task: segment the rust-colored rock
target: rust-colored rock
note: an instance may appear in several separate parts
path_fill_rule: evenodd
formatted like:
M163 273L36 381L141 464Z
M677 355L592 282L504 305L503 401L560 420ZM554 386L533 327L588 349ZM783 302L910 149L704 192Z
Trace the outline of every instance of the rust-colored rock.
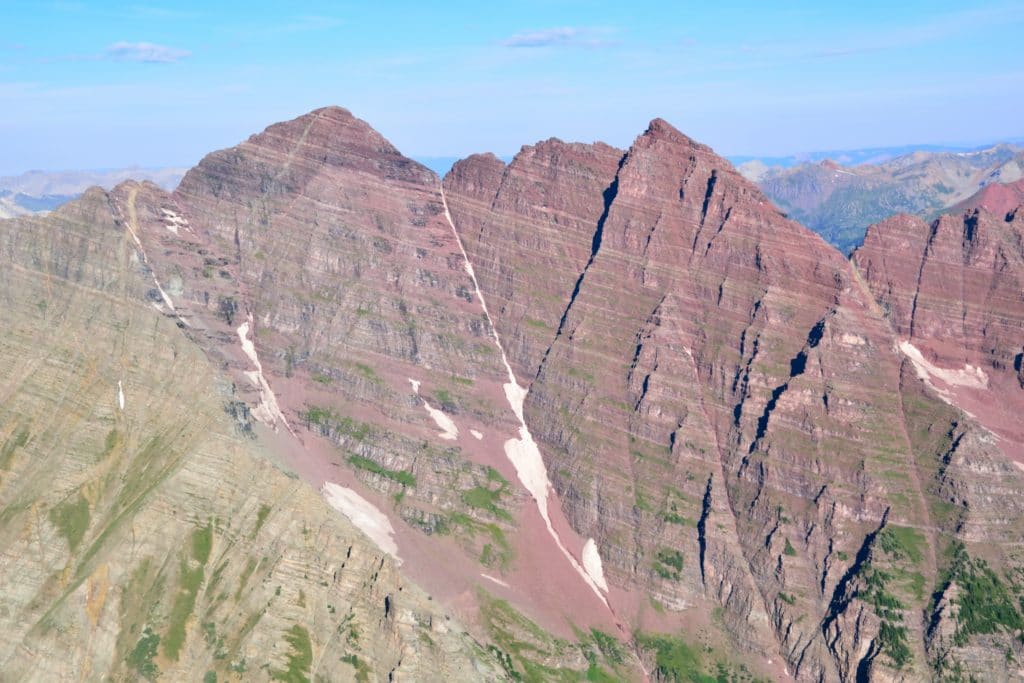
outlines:
M1022 478L1005 445L1022 442L992 403L1020 412L1020 218L974 212L928 224L904 217L876 227L852 262L775 209L761 192L712 151L656 118L627 150L550 140L525 147L510 164L479 154L456 164L443 183L345 110L329 107L269 128L236 147L208 155L171 194L144 182L93 192L49 217L0 222L4 322L12 340L0 353L10 366L0 427L0 561L16 601L0 615L20 642L0 655L36 677L32 653L75 643L83 624L101 625L62 672L121 675L146 626L165 643L156 661L169 674L236 673L243 650L251 667L280 671L303 620L316 621L307 632L327 678L358 677L360 661L382 677L515 678L530 670L551 678L579 677L596 665L630 681L655 665L653 633L688 642L704 655L703 674L741 661L755 674L811 680L924 679L960 670L986 679L1005 674L1007 655L1023 658L1016 587L1024 529ZM185 581L203 567L195 604L216 617L213 630L199 617L171 627L172 599L143 620L141 599L108 625L104 595L144 595L166 579ZM981 575L1004 596L994 630L978 624L964 606ZM234 595L213 586L217 564L189 540L208 523L231 582L260 586ZM173 542L135 541L133 534L162 523ZM50 491L33 454L62 475L61 491ZM32 630L52 605L60 628ZM83 536L75 528L79 493L89 515ZM254 638L245 639L246 623L262 610ZM63 586L83 586L67 604Z
M921 376L931 383L945 400L963 409L1000 437L1001 448L1024 465L1024 394L1021 383L1021 360L1024 343L1024 211L988 211L986 202L1000 195L984 190L971 202L982 208L947 214L929 223L913 217L898 216L871 227L863 245L853 256L853 261L889 319L905 352L909 352Z

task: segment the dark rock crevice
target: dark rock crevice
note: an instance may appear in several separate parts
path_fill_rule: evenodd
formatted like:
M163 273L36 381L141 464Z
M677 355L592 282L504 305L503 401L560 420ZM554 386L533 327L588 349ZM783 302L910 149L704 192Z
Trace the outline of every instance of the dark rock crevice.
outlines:
M791 381L805 373L809 350L816 348L819 344L823 336L826 321L832 313L830 312L813 326L807 336L805 348L801 349L790 362L790 370L789 379L775 388L766 404L762 413L758 420L755 436L747 452L752 454L766 433L771 414L775 409L781 396L788 390ZM738 421L738 416L742 411L742 401L734 410L734 416Z
M939 219L936 219L931 225L928 237L920 259L920 264L917 276L908 324L909 328L909 336L912 340L914 336L915 320L917 307L920 294L922 280L925 268L928 261L928 256L938 231L939 223Z
M702 584L706 585L705 560L707 548L707 540L706 527L711 508L712 500L713 475L708 478L702 503L702 507L701 516L697 524L699 555L699 564Z
M887 523L890 509L886 508L878 527L873 531L867 534L856 554L853 562L837 583L829 602L825 616L821 624L821 632L829 649L839 664L835 645L841 634L837 632L830 638L830 632L838 619L846 612L850 605L857 596L857 591L852 584L859 577L870 560L876 539Z
M713 169L707 181L701 212L698 224L693 236L691 247L691 259L695 252L706 221L708 213L718 179L718 173L717 169Z
M579 294L587 273L601 248L604 228L612 205L618 193L619 181L619 174L628 156L628 152L620 160L615 176L609 186L603 192L604 208L597 221L595 230L592 238L590 256L575 283L568 302L562 314L554 337L543 355L534 378L540 377L547 359L556 341L561 337L570 312Z

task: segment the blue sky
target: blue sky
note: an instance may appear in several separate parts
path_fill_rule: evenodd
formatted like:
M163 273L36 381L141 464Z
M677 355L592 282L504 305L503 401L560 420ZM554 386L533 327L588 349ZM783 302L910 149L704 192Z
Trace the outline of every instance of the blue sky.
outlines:
M1024 2L785 2L504 2L490 6L477 2L97 2L0 0L0 173L62 168L191 165L206 152L233 144L270 124L327 104L341 104L367 120L410 156L461 156L478 150L512 154L522 145L549 137L626 145L657 115L725 154L779 155L816 150L919 143L979 143L1024 135Z

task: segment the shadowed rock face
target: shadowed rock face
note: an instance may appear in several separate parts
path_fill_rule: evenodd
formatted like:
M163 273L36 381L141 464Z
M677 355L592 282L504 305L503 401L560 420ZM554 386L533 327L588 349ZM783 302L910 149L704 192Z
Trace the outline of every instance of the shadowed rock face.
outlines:
M442 182L344 109L326 108L269 128L236 147L209 155L169 194L150 184L127 183L108 193L96 190L48 217L0 222L1 361L12 370L0 385L0 567L11 608L0 612L8 638L0 663L21 678L142 675L148 662L176 678L244 677L241 666L338 678L425 679L577 678L600 669L633 681L666 662L650 632L712 645L703 673L737 659L761 674L819 680L1005 672L1006 652L1022 657L1015 594L1022 530L1021 475L997 440L964 411L973 408L928 368L981 368L990 380L981 397L1019 378L1012 299L1021 232L1017 219L968 218L885 228L850 262L777 210L713 151L657 119L627 150L549 140L524 148L509 165L482 154L458 162ZM518 462L527 436L538 442L551 483L549 533ZM992 629L971 616L991 606L973 592L990 568L1010 607ZM958 255L964 286L957 302L940 296L928 262L941 250L945 271ZM528 389L522 429L502 355L495 331L518 383ZM952 317L964 355L951 365L939 355ZM921 273L916 305L906 295L910 271ZM586 569L574 567L558 550L556 537Z

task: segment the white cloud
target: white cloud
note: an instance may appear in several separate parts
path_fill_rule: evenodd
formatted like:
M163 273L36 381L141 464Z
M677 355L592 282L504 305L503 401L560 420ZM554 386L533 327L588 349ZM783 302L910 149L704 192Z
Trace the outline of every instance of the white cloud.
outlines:
M563 47L569 46L598 48L612 46L617 43L604 37L611 31L604 29L596 29L576 27L562 27L518 33L500 42L505 47L520 48Z
M174 63L191 56L191 51L147 42L132 42L120 41L109 46L104 50L103 57L109 59L117 61L152 63Z

